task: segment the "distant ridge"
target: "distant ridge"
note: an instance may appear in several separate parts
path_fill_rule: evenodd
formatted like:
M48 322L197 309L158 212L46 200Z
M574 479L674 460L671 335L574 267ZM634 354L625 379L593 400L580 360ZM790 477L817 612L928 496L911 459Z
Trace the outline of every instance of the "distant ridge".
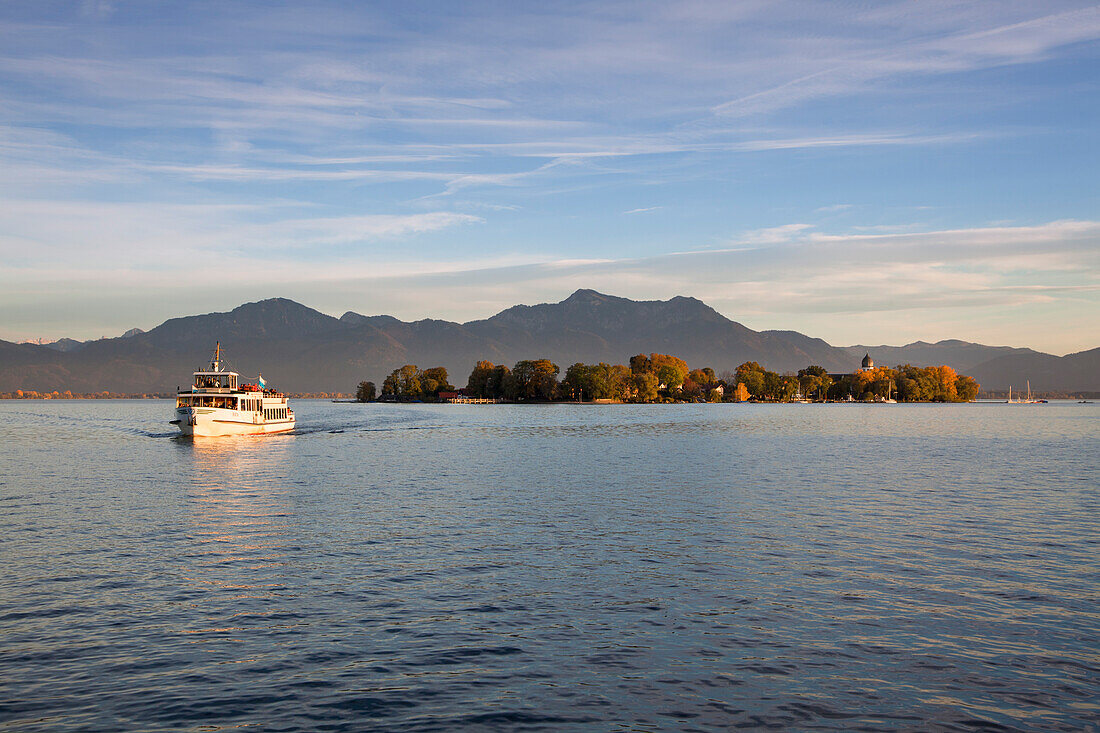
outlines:
M635 301L582 288L559 303L514 306L488 318L464 323L427 319L408 323L387 315L367 316L348 311L338 319L283 297L243 304L231 311L173 318L146 332L134 328L122 337L86 342L68 350L50 345L0 343L0 390L148 392L165 392L189 380L191 371L205 362L215 341L220 340L230 365L248 377L262 371L267 380L286 390L305 392L350 391L365 378L380 384L386 374L405 363L447 367L453 383L463 386L470 371L480 358L510 365L521 359L547 357L564 369L576 361L624 363L635 353L659 352L678 355L694 367L709 366L721 373L749 360L781 373L816 364L832 372L853 371L866 351L880 364L948 365L976 377L986 390L1022 386L1028 378L1035 390L1100 390L1100 348L1061 357L1025 349L986 346L959 341L919 342L900 347L837 346L794 331L756 331L727 318L696 298L680 296L664 301Z
M858 345L846 348L853 356L857 354L873 353L876 363L892 365L907 363L915 365L934 365L947 364L958 370L969 370L978 365L996 358L1009 355L1036 355L1040 353L1030 349L1022 348L988 346L956 340L945 340L934 343L919 341L899 347L882 345L878 346Z
M57 351L65 352L74 350L80 348L84 343L70 338L62 338L54 342L42 345L45 347Z

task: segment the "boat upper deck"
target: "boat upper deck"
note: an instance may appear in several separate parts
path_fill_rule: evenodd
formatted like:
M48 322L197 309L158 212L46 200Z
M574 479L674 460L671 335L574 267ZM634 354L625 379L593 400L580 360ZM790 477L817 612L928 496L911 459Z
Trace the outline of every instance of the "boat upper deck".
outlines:
M227 393L238 389L239 373L228 371L196 371L194 374L193 389L216 393Z
M260 397L265 399L286 400L285 394L273 389L267 389L262 378L258 378L259 384L242 384L240 380L241 375L237 372L222 368L220 353L220 342L218 342L215 351L208 368L193 372L193 383L190 389L178 389L178 395L225 395L234 394L250 397Z

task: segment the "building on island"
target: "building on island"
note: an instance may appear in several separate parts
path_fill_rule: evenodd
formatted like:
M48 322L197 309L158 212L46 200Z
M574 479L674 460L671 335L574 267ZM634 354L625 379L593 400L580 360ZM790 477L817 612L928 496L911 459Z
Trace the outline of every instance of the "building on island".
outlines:
M876 369L874 359L867 353L862 359L860 367L852 373L830 373L827 375L835 382L839 381L842 379L851 376L853 373L872 372Z

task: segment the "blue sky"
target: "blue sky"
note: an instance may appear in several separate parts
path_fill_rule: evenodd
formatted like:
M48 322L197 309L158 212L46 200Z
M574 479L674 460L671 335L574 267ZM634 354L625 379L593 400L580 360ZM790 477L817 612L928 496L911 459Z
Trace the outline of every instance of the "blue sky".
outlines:
M513 304L558 301L580 286L642 300L692 295L750 327L795 329L840 345L957 338L1065 353L1100 346L1100 5L1078 2L712 2L488 3L53 2L0 4L0 339L93 338L269 297L289 297L320 310L463 320L485 317Z

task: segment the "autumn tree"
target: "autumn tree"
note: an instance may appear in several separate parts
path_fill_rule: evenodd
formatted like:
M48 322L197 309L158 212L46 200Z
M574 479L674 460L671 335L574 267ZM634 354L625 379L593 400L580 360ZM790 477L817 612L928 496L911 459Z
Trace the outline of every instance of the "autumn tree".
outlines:
M630 358L629 363L631 371L634 375L654 372L652 361L646 354L639 354Z
M933 367L937 387L935 400L940 401L953 402L958 400L956 387L958 376L956 372L949 366L944 365L937 367Z
M695 401L702 398L704 394L704 388L689 377L684 380L681 389L683 398L688 401Z
M717 382L713 368L708 367L691 370L686 377L688 379L705 389L710 387Z

